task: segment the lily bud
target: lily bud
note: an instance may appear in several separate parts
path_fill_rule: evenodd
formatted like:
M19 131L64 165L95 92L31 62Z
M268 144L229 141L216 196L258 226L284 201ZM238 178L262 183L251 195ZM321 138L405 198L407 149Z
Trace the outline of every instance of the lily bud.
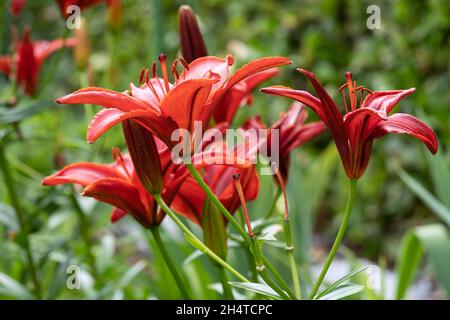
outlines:
M163 188L161 164L156 143L152 134L144 128L131 120L126 120L122 122L123 126L123 130L129 153L133 162L136 174L142 184L147 191L152 194L160 194Z
M120 0L108 0L107 19L108 26L111 30L116 31L120 30L122 28L123 22L123 8Z
M228 247L227 242L228 236L227 238L226 224L224 219L221 213L215 204L206 196L203 206L203 211L201 221L200 221L204 236L204 241L207 247L209 248L216 254L223 259L226 260ZM212 262L216 263L215 261Z
M194 12L189 5L184 5L180 7L178 15L179 21L179 32L182 56L189 63L198 58L208 55L206 47Z
M80 18L80 28L75 30L76 44L74 48L74 57L76 64L79 69L85 69L88 65L90 53L90 46L89 35L87 26L86 21L82 18Z

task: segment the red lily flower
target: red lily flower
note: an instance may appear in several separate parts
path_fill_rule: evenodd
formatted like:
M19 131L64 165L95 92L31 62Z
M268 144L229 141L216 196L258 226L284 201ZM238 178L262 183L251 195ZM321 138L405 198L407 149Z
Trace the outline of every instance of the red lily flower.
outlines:
M220 164L205 166L201 173L204 180L226 208L232 214L239 208L240 204L239 197L234 185L233 174L240 174L246 201L250 201L256 199L259 189L259 179L254 165L245 164L239 167L239 161L235 161L233 165ZM195 223L200 224L202 218L204 205L206 198L206 194L191 175L189 176L180 188L173 202L172 207L179 213L185 216ZM239 144L235 149L234 153L237 158L246 160L250 159L250 153L256 151L256 149L250 149L248 145L243 149ZM226 146L220 141L211 144L207 147L217 151L217 145L220 145L219 149Z
M169 82L165 55L160 55L159 59L161 66L163 78L158 77L156 73L156 63L153 64L151 79L148 70L142 70L139 79L141 83L145 78L145 83L138 88L131 83L129 92L121 93L101 88L92 87L81 89L69 95L57 99L57 103L74 104L97 104L106 108L98 113L89 126L87 140L91 143L114 125L126 119L132 119L149 130L153 134L164 142L170 148L174 147L179 141L171 141L171 136L173 131L180 128L188 130L192 134L194 130L194 122L199 121L202 125L202 130L206 129L214 111L224 95L240 82L250 76L265 70L290 63L289 58L279 57L268 57L255 60L244 66L229 77L229 68L233 63L233 59L230 55L225 59L210 56L197 59L188 65L184 60L179 59L186 69L180 75L176 67L178 59L173 64L171 70L175 80L173 84Z
M140 224L147 228L151 228L159 225L162 221L165 215L163 211L159 210L155 200L146 190L137 176L131 158L127 155L121 154L117 149L113 149L113 155L115 162L108 165L89 162L81 162L72 164L67 166L61 170L43 180L43 184L49 186L71 183L80 185L84 187L82 195L95 198L99 201L107 203L114 206L111 216L111 222L114 223L128 213L132 215ZM164 189L161 195L165 201L170 204L176 194L177 190L187 175L187 170L179 167L170 162L170 152L165 145L159 142L158 149L164 182Z
M368 164L374 139L382 137L388 133L398 133L411 135L424 143L433 154L437 152L438 146L436 136L430 127L417 118L407 114L399 113L388 116L397 103L406 96L414 92L415 88L405 90L371 91L361 86L357 87L350 72L345 73L346 83L338 90L342 92L346 113L343 117L333 100L325 90L313 73L303 69L298 70L305 74L312 84L319 98L318 98L305 91L277 86L262 89L261 92L289 97L307 105L319 116L328 128L335 142L347 175L351 179L357 179L362 176ZM344 88L348 89L350 109L348 107ZM365 90L369 94L363 99ZM361 98L358 102L358 92L360 92Z
M281 113L279 120L272 125L270 129L275 130L279 130L279 155L280 163L276 165L280 171L284 183L286 183L288 178L288 172L290 164L290 152L297 147L313 139L322 133L325 128L324 124L320 121L313 122L305 124L308 114L303 104L296 102L294 102L289 110L285 113ZM243 125L244 129L262 129L266 127L259 116L248 119ZM268 154L272 154L270 142L267 146L267 150ZM270 140L270 131L269 132L268 142ZM279 183L278 179L274 179Z
M11 3L11 12L13 16L18 16L20 13L23 7L26 3L26 0L12 0Z
M252 104L252 99L251 92L261 83L277 75L278 69L270 69L265 71L259 72L241 81L231 88L223 95L214 111L213 116L216 123L224 122L231 124L238 109L242 106ZM207 50L194 12L189 5L182 5L179 10L179 31L181 52L184 59L189 63L196 59L207 56Z
M105 2L105 0L56 0L56 1L60 8L61 13L66 19L71 13L67 11L70 6L74 5L78 6L81 10L83 10L91 6L98 4L102 2Z
M30 29L25 29L23 40L16 44L16 53L12 56L4 56L0 57L0 71L10 77L12 70L16 70L16 81L21 84L25 92L30 96L34 95L36 91L40 69L45 60L54 52L64 47L74 46L76 41L72 38L64 40L65 39L58 39L50 41L31 41Z

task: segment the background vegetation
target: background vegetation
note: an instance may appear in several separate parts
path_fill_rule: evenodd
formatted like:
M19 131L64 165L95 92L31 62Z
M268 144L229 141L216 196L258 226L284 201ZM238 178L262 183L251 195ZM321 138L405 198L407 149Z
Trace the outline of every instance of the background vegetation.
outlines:
M130 82L136 82L141 68L150 65L161 51L174 58L178 53L177 11L180 4L189 3L198 14L209 53L220 57L232 52L238 65L257 57L275 55L290 56L295 64L283 69L281 75L269 83L309 89L305 77L294 70L300 66L314 72L332 93L344 82L344 71L351 70L357 82L375 90L416 87L417 91L400 104L399 109L423 117L432 126L440 140L440 151L437 157L428 156L423 145L405 137L393 136L375 143L374 153L367 172L360 182L357 201L341 255L346 269L369 264L380 265L385 290L365 290L354 298L446 298L450 290L450 255L448 231L450 224L450 162L448 146L450 142L450 63L450 2L443 0L413 1L250 0L244 1L172 1L124 0L124 28L114 32L107 28L105 4L93 7L81 13L88 24L91 48L90 71L77 69L71 51L67 48L46 62L41 72L41 94L37 100L22 98L19 107L34 105L37 112L20 122L21 140L11 131L11 113L4 103L0 108L1 136L8 144L4 155L12 164L31 236L32 248L36 255L46 298L178 298L179 294L168 271L152 249L155 245L147 233L129 218L114 225L109 224L110 207L79 197L71 197L71 188L49 188L41 186L40 181L63 164L84 160L110 162L111 146L125 147L119 127L91 146L84 141L90 114L81 106L56 106L54 99L89 83L117 90L125 90ZM311 276L310 262L321 263L338 228L347 193L347 183L336 152L327 133L293 153L288 189L302 276L307 283ZM31 296L26 286L30 279L25 270L25 257L21 239L17 237L18 226L4 184L0 182L0 298L25 298ZM1 1L1 54L11 51L10 24L31 26L33 39L52 39L63 36L66 31L65 24L54 1L38 0L27 3L19 20L10 17L8 1ZM201 298L220 298L207 284L217 281L215 271L204 257L185 259L194 252L169 221L165 221L163 236L196 290L195 296ZM255 93L254 105L240 110L235 125L242 123L249 115L260 114L268 124L290 105L287 99L274 98ZM269 177L261 177L260 198L251 204L250 211L255 221L266 213L273 187ZM84 275L82 290L68 290L65 285L68 265L80 265ZM375 3L381 7L382 30L368 30L366 7ZM269 255L287 275L280 248L268 246ZM0 97L8 96L9 85L6 78L0 77ZM246 265L239 266L241 252L232 250L231 261L244 271ZM407 291L412 283L417 283L414 290ZM86 241L94 247L90 251Z

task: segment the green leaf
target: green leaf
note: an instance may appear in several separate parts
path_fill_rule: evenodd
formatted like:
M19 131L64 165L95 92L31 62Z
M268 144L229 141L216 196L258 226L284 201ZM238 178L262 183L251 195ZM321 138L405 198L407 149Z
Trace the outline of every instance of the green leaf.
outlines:
M351 296L360 292L364 290L364 286L357 284L344 284L340 286L339 286L332 291L320 297L318 300L337 300L345 298Z
M422 248L418 240L415 236L413 232L408 232L404 237L400 245L399 255L397 265L397 285L396 298L401 299L405 296L407 289L412 281L414 275L419 263L422 256Z
M13 108L6 108L0 109L0 124L9 124L21 121L32 116L37 113L47 108L53 104L52 102L40 100L38 101L28 101L21 105Z
M15 280L4 273L0 272L0 296L3 296L18 299L35 299L34 295L25 287L21 284Z
M426 158L436 192L438 197L443 203L447 208L450 208L450 172L449 167L450 167L446 161L447 159L443 153L440 150L435 156L426 151Z
M237 282L229 282L229 284L237 288L239 288L259 294L272 299L281 300L281 297L271 288L268 285L264 284L257 283Z
M122 289L124 288L131 283L134 278L147 266L146 262L142 260L141 260L136 263L121 277L117 283L116 288L118 289Z
M6 226L9 230L13 232L17 232L19 229L19 225L17 219L15 215L14 210L11 206L4 204L0 204L0 224L2 224Z
M319 299L335 290L353 277L360 273L364 271L369 267L367 266L363 266L365 267L362 267L352 271L338 280L332 284L327 288L317 295L316 295L315 299Z
M398 300L405 297L407 289L412 282L418 266L418 263L422 253L426 254L429 258L434 271L439 283L446 291L449 298L450 296L450 274L448 271L450 264L450 238L447 229L441 224L430 224L432 225L421 226L414 229L405 235L402 244L397 264L398 276L397 290L396 295Z
M450 227L450 209L444 206L445 205L435 197L424 187L416 180L403 170L399 170L398 174L402 181L408 186L411 191L415 193L418 198L422 200L423 203L445 223Z

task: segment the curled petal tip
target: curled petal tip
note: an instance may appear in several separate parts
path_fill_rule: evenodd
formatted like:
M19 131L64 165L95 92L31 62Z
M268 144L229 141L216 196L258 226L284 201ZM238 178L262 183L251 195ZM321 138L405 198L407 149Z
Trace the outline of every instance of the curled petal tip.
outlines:
M303 68L299 68L296 70L302 73L308 77L313 78L315 78L315 74Z

